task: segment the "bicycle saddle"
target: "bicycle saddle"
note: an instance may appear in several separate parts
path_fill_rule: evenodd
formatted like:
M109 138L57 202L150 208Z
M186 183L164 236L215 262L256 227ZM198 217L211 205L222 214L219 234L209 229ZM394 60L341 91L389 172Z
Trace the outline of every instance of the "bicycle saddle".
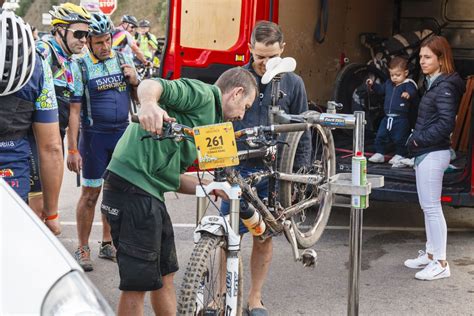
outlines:
M275 57L270 59L269 59L266 65L266 71L261 80L262 84L268 84L276 75L280 74L294 71L296 68L296 60L291 57L279 58L281 57Z

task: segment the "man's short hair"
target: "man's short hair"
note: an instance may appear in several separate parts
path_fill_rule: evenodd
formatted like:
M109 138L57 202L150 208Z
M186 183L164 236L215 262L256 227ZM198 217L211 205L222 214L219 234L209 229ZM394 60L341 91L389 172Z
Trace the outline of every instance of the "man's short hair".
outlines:
M396 56L392 58L389 64L389 69L395 70L394 69L406 70L408 69L407 64L408 62L406 58L400 56Z
M262 43L266 46L271 45L278 42L281 47L284 41L284 37L282 32L280 26L272 22L268 21L259 21L255 26L252 32L250 42L251 46L254 47L257 42Z
M223 95L228 92L237 87L243 87L245 96L247 96L251 93L254 93L256 97L258 93L258 87L254 76L247 70L240 67L237 67L226 70L224 73L223 72L214 84L219 87Z

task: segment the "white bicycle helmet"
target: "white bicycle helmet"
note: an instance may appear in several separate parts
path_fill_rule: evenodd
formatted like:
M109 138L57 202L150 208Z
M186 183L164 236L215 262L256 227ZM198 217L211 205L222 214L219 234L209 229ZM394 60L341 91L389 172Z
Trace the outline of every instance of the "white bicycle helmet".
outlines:
M0 46L0 96L5 96L16 92L22 88L30 79L34 71L36 54L35 51L35 44L30 26L12 12L8 10L4 10L0 8L0 43L2 43Z

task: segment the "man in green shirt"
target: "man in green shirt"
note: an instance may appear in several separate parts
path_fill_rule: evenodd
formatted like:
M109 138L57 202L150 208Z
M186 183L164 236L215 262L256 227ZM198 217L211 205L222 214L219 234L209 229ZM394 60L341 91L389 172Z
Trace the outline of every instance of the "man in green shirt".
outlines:
M163 122L176 122L192 127L242 119L246 110L252 105L258 90L255 79L251 73L241 68L232 68L223 73L213 86L196 80L186 79L171 81L160 79L143 81L138 88L138 95L141 106L139 117L140 124L131 124L117 144L105 176L103 200L101 209L109 221L114 244L117 250L117 258L119 269L121 295L118 308L118 315L143 315L143 305L146 292L151 291L150 295L153 308L157 315L176 315L176 301L173 277L178 268L172 224L164 203L164 193L172 191L194 195L198 178L183 174L196 158L196 150L192 142L156 141L149 139L141 141L141 137L150 133L161 134ZM217 191L216 195L226 197L225 193Z

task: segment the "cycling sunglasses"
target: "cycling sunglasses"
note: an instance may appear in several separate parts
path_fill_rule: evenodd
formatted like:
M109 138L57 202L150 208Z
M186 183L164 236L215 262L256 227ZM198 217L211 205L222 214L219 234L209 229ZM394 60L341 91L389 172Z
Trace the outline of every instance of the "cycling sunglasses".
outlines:
M77 39L81 39L85 37L88 37L90 33L89 31L78 30L70 29L70 28L66 30L68 30L72 32L73 33L73 37Z

